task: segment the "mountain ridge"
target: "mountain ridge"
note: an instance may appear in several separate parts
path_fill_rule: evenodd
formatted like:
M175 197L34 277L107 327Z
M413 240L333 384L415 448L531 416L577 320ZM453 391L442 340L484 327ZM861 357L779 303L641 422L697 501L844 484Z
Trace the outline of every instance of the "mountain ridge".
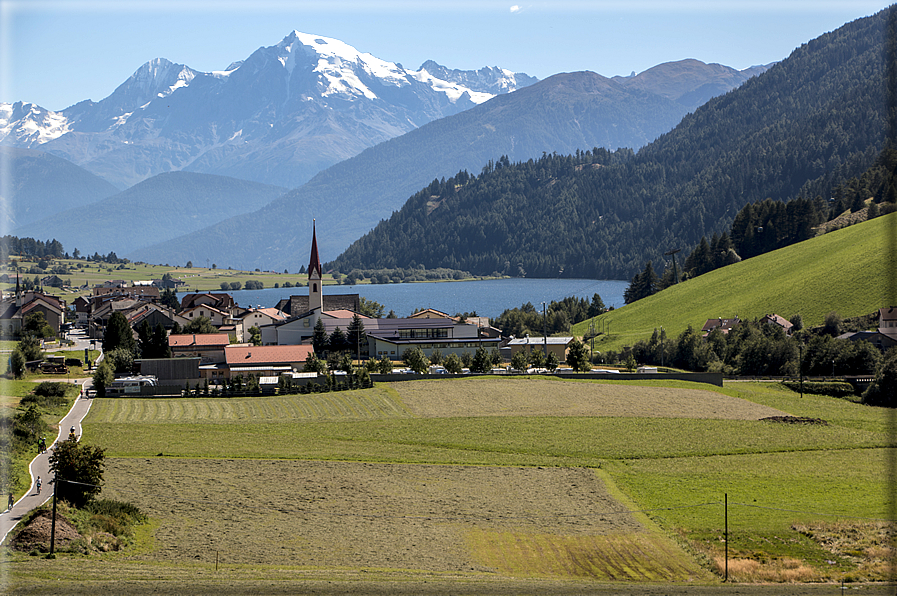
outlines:
M136 252L128 258L154 261L162 258L174 261L196 260L210 243L202 236L208 233L219 250L228 250L228 261L249 268L263 267L278 270L296 265L292 258L276 254L305 253L303 246L311 224L307 222L283 221L282 213L304 211L317 217L319 233L318 242L323 254L336 254L402 205L411 193L434 178L450 176L462 169L478 170L485 164L503 154L526 161L545 151L573 151L598 145L618 148L636 139L641 146L671 128L688 112L678 103L644 91L629 91L613 80L594 73L560 73L510 94L500 95L473 109L433 122L364 151L358 155L322 171L302 187L293 190L252 216L278 231L259 238L228 240L238 230L238 222L222 222L189 238L179 238L171 246L159 245ZM346 196L352 197L352 205L345 204Z
M84 254L115 252L122 255L155 241L160 237L178 236L206 226L208 222L223 219L266 204L288 190L284 188L215 175L189 172L166 172L145 180L130 188L102 199L88 206L71 208L27 225L17 227L14 232L18 237L55 238L67 247L77 248ZM251 221L243 221L243 234L251 228ZM160 217L160 213L167 213L170 217Z
M408 131L424 123L458 112L493 96L482 89L477 75L465 76L466 85L438 79L427 71L408 71L334 39L293 31L273 46L263 47L223 71L200 72L159 57L144 64L109 96L98 102L85 100L56 113L27 103L0 104L0 144L39 149L67 159L123 189L160 172L185 169L204 173L223 174L286 187L297 187L321 169L356 154L365 148ZM504 78L504 92L517 88L516 74L498 68ZM484 84L495 85L493 71ZM522 85L533 78L520 74Z

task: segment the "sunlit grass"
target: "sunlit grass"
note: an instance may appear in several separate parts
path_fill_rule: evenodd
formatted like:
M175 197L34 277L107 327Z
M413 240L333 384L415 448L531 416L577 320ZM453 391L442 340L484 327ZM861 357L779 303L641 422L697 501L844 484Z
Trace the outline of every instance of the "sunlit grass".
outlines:
M836 311L843 317L866 315L889 304L887 272L897 269L897 256L886 250L888 234L897 223L897 212L840 230L710 272L598 317L595 321L595 329L610 332L610 336L599 336L595 341L595 349L601 351L616 350L642 339L649 339L654 329L665 328L668 336L675 337L690 325L699 330L709 318L737 316L743 320L757 318L773 312L787 318L800 313L805 325L821 325L827 312ZM574 335L582 335L589 330L589 320L573 326Z

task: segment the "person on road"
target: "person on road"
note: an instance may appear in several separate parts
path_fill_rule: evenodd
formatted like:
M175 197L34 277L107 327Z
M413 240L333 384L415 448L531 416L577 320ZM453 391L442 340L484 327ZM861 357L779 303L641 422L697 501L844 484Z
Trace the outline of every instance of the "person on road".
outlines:
M42 482L40 476L38 476L36 480L36 486L37 494L40 494Z
M43 453L47 451L45 437L41 437L39 441L39 446L38 444L39 449L39 453Z
M14 498L13 493L9 493L8 503L8 507L7 511L11 510L13 508L14 504Z

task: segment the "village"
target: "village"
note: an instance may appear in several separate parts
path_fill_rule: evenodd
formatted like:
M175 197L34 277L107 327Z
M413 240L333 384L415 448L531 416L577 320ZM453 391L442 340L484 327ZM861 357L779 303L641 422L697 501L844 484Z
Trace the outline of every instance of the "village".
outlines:
M217 392L223 388L251 386L253 391L272 393L279 389L314 390L310 385L368 386L371 372L382 380L392 380L410 373L437 375L454 374L564 373L627 374L627 379L658 374L658 362L653 362L638 349L639 363L629 353L625 365L593 367L594 357L575 336L506 336L485 317L452 316L432 308L419 309L408 317L375 318L362 313L362 298L357 294L325 294L316 234L313 230L309 260L307 293L282 299L274 307L239 306L228 292L185 292L176 306L162 303L162 295L178 285L177 280L165 279L142 283L111 281L92 287L90 296L76 298L69 308L61 299L37 290L21 291L3 300L0 320L5 336L19 337L27 319L36 315L65 343L84 347L86 370L92 365L87 348L112 348L107 330L111 323L126 327L131 338L144 342L153 335L165 345L157 352L144 351L125 366L117 365L116 379L100 390L112 395L126 393L162 395ZM843 333L837 338L846 342L865 341L882 352L897 344L897 308L881 308L876 329ZM730 334L742 321L734 317L708 319L701 329L701 338ZM65 358L54 357L26 362L28 369L59 373L65 369ZM767 314L758 321L789 337L795 324L777 314ZM677 377L722 385L722 375L709 372L662 371ZM357 378L352 373L363 369L367 372Z

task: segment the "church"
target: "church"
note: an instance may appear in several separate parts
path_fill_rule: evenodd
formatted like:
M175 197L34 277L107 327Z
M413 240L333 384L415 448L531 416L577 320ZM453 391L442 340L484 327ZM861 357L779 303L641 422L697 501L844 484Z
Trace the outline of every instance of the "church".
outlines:
M448 317L376 319L359 314L360 301L359 294L325 295L323 291L323 275L318 250L314 223L308 274L308 296L292 296L279 302L278 308L290 316L285 320L261 327L263 345L293 345L311 342L315 327L320 319L327 334L332 334L336 328L346 331L354 316L358 315L362 321L368 345L359 347L362 357L379 358L385 356L393 360L399 360L406 349L418 346L428 358L436 349L444 356L454 353L461 357L466 351L472 355L480 347L490 350L499 348L500 338L487 336L477 325L458 321Z

